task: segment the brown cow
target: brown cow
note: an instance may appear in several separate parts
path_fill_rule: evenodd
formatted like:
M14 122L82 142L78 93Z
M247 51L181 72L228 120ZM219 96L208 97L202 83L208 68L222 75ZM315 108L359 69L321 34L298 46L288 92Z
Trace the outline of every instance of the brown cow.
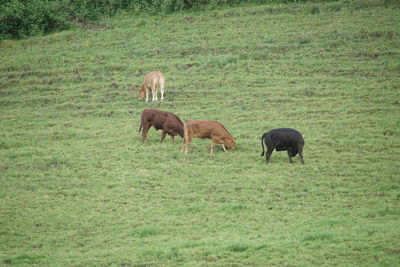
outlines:
M179 117L171 113L163 111L156 109L144 109L141 115L141 124L139 129L139 133L142 129L142 135L143 141L148 141L147 136L148 131L153 125L156 130L163 129L162 133L160 143L162 143L166 135L166 134L170 134L172 141L177 134L183 138L184 133L183 128L183 124Z
M181 152L187 153L189 145L193 138L206 138L211 139L210 154L213 155L213 150L216 144L221 144L225 152L227 152L227 148L230 149L234 149L236 140L226 129L223 125L215 121L205 120L186 120L184 124L184 143Z
M146 102L148 101L149 92L151 89L152 95L152 101L158 100L157 95L157 87L161 88L160 89L161 95L161 100L163 100L164 88L165 83L165 79L163 75L159 70L147 73L144 79L144 83L142 85L139 89L137 95L139 100L143 99L145 95L146 97L145 103Z

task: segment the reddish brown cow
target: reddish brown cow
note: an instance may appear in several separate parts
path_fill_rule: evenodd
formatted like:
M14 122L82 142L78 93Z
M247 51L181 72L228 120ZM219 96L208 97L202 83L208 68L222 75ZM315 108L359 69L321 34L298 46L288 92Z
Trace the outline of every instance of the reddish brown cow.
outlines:
M162 143L166 135L166 134L170 134L172 141L177 134L183 138L184 133L183 128L183 124L179 117L171 113L163 111L156 109L144 109L141 115L141 124L139 129L139 133L142 129L142 135L143 141L148 141L147 136L148 130L153 126L157 130L162 129L162 133L160 143Z
M184 143L181 152L187 153L189 145L193 138L200 138L204 139L206 138L211 139L210 154L213 154L213 150L216 144L221 144L225 152L227 152L227 148L230 149L234 149L236 140L226 129L223 125L215 121L205 120L186 120L184 124Z

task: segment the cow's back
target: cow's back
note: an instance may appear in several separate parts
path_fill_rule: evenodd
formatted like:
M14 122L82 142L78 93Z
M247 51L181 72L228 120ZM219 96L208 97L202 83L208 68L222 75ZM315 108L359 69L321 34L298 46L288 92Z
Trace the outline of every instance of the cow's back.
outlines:
M271 146L276 147L276 151L286 150L286 148L290 147L294 149L298 147L298 145L304 145L304 140L301 134L297 130L289 128L280 128L269 131L265 134L265 138L267 146Z
M144 79L144 81L146 85L151 87L154 86L159 86L164 85L165 80L163 74L159 71L154 71L147 73Z
M204 121L196 120L186 120L184 123L184 131L186 131L186 135L191 138L207 138L210 133L208 128Z
M165 128L173 130L181 136L183 136L183 124L179 117L176 115L172 113L156 109L145 109L142 113L142 124L144 123L149 124L153 126L157 129L163 129Z
M145 123L147 123L153 126L157 129L162 129L163 125L165 122L168 116L166 112L160 110L154 109L144 109L142 113L142 124Z
M203 138L210 138L215 135L216 136L227 136L231 137L231 136L228 131L227 131L223 125L215 121L207 120L186 120L185 122L185 126L188 132L192 137Z

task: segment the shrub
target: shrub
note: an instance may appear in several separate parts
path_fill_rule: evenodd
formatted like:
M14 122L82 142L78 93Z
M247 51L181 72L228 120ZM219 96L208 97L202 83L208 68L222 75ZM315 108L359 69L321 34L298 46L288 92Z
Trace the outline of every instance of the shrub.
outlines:
M85 22L96 19L102 15L113 16L118 10L125 10L133 12L143 12L153 14L164 13L164 14L186 9L209 7L217 7L242 3L261 3L261 0L95 0L4 0L0 0L0 39L19 39L27 36L44 34L56 31L70 28L76 22ZM307 0L273 0L271 1L284 3L303 2ZM313 8L310 13L319 13L319 9Z
M132 6L133 1L127 0L98 0L94 1L88 0L31 0L27 1L23 0L0 0L0 39L19 39L27 36L44 34L59 30L67 29L71 27L74 22L84 22L97 19L101 14L110 15L114 15L119 9L126 9Z
M241 243L237 243L230 245L227 249L233 252L242 252L247 250L248 248L249 250L249 245Z
M60 2L56 1L38 0L24 1L12 0L10 1L4 1L0 6L0 39L11 38L19 39L26 36L52 32L52 31L65 29L69 27L70 23L67 16L63 10L63 7Z

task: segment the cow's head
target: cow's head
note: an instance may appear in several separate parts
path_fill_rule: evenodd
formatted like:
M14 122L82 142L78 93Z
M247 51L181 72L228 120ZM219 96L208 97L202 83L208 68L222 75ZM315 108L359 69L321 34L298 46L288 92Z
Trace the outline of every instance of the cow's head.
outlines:
M229 149L235 149L236 138L232 137L234 138L226 138L225 141L225 146Z
M181 128L179 128L177 132L177 135L182 136L180 137L184 138L184 132L183 127Z
M145 95L145 87L142 85L138 90L137 95L137 99L140 100L144 99Z

